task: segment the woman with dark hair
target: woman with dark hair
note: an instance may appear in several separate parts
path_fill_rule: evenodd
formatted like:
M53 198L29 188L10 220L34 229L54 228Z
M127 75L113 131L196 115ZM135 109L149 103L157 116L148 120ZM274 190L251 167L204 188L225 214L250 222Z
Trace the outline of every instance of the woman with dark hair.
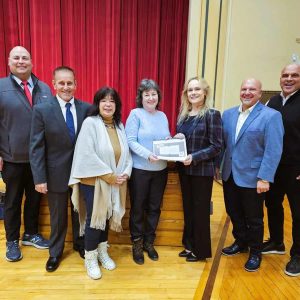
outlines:
M222 145L222 124L220 112L209 108L209 104L208 100L210 87L205 80L195 77L188 80L185 85L182 94L182 101L177 126L177 133L174 137L181 138L186 138L186 143L188 156L185 161L177 163L179 168L179 173L183 203L184 217L184 229L182 241L185 248L178 256L185 257L187 262L194 262L211 257L210 216L210 206L212 191L213 179L215 172L215 158L220 153Z
M129 222L131 237L133 244L132 252L134 261L138 264L144 264L144 258L143 249L147 252L150 259L154 260L158 260L158 254L153 245L156 235L155 234L161 212L160 208L167 180L167 162L160 160L152 153L154 140L160 140L170 137L168 122L166 115L158 109L161 98L160 90L156 82L150 79L143 79L138 87L136 100L137 108L132 110L126 122L126 133L133 160L133 166L131 178L129 182L130 199L131 203L130 218Z
M113 88L104 87L95 93L93 105L88 118L84 121L76 143L69 185L73 186L72 200L74 207L79 213L80 228L81 234L85 233L85 266L89 277L93 279L97 279L101 278L101 272L98 264L98 260L105 269L112 270L116 268L116 264L109 256L107 252L108 227L115 231L121 231L121 220L125 213L125 208L127 181L131 173L132 165L132 161L128 146L124 127L121 121L121 101L119 95Z

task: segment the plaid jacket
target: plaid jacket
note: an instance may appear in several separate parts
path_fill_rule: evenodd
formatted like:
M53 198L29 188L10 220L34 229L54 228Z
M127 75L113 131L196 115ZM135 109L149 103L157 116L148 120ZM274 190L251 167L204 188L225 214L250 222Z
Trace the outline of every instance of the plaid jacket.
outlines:
M214 176L215 172L215 159L221 151L222 147L222 122L220 112L211 108L204 117L200 118L195 117L194 121L188 131L184 133L186 137L187 153L192 155L193 159L190 166L185 166L181 163L178 163L179 168L184 168L186 175L207 176ZM183 133L181 130L184 121L177 125L177 133Z

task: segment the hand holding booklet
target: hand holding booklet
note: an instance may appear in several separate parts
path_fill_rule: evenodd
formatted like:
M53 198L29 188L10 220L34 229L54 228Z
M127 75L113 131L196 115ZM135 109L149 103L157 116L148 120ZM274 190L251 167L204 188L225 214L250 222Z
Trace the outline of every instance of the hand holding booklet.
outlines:
M185 139L181 139L173 138L173 139L153 141L153 152L158 158L162 160L175 161L183 161L185 160L187 156L186 141Z

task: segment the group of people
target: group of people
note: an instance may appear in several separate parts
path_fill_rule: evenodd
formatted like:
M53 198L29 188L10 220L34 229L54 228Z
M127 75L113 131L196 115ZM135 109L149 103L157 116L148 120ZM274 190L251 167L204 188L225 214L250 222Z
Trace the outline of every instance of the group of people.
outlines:
M23 257L19 246L22 196L25 190L24 217L24 234L20 243L42 249L49 249L49 258L46 264L46 271L52 272L58 269L63 253L68 221L68 202L71 197L73 247L84 260L88 276L94 280L102 277L99 265L108 270L116 269L116 263L108 254L108 230L121 231L125 207L128 182L130 198L130 213L129 224L132 243L132 256L135 263L144 265L144 252L154 261L160 259L154 245L164 191L167 183L167 162L158 158L153 152L153 141L171 138L167 117L159 108L162 98L160 88L153 79L142 79L137 90L136 108L132 110L124 126L121 121L122 102L116 90L110 87L103 87L95 93L92 106L74 97L77 84L74 70L65 66L57 67L53 73L53 85L56 95L52 96L50 88L33 74L31 55L25 48L18 46L11 50L8 61L11 74L0 80L0 169L6 186L4 222L6 234L6 260L17 261ZM285 68L281 77L282 94L271 99L268 104L272 109L260 103L261 82L251 78L243 81L240 95L241 105L224 112L222 119L220 112L209 107L209 85L204 79L192 78L186 82L183 91L175 138L185 139L188 154L184 161L177 163L182 193L184 217L184 228L182 242L185 249L178 254L189 262L201 261L211 257L210 218L210 207L214 175L221 165L226 208L233 225L234 244L221 250L224 255L233 255L250 250L250 255L245 267L249 272L259 269L262 253L284 253L282 196L287 193L292 211L294 243L291 252L291 259L286 269L287 275L300 275L299 234L297 228L300 216L296 195L299 189L300 169L299 147L296 141L300 139L300 110L296 108L300 79L300 66L292 65ZM39 206L41 194L48 194L51 230L49 242L38 231ZM269 221L270 240L263 244L263 212L264 194L270 189L266 197Z

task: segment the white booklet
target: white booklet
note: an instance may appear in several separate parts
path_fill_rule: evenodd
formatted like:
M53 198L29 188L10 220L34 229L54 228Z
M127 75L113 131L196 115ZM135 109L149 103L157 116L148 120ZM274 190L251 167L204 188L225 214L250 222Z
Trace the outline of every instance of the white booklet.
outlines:
M153 152L158 158L162 160L175 161L183 161L185 160L187 156L186 141L185 139L180 139L172 138L174 139L161 140L153 141Z

